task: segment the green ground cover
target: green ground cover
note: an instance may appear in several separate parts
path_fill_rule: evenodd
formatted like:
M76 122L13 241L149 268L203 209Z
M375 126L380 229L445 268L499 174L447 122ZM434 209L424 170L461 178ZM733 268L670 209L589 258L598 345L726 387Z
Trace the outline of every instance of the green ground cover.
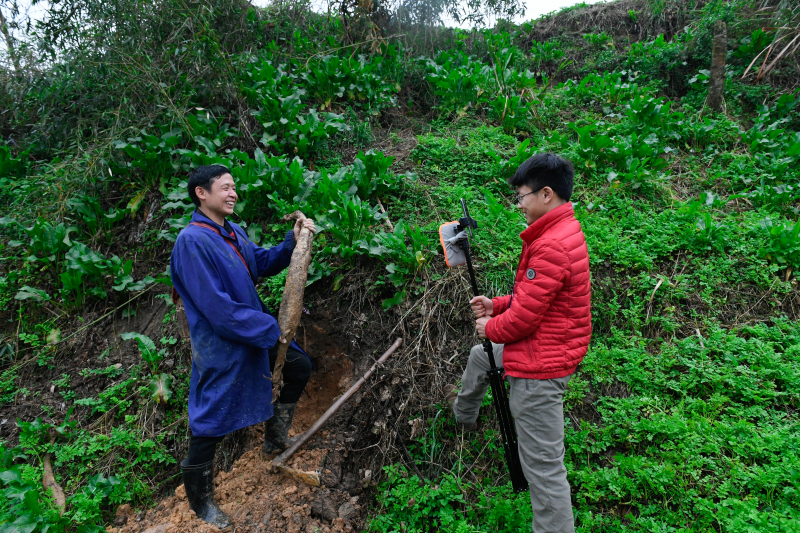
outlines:
M475 33L455 31L437 52L406 41L339 51L336 40L345 31L337 20L311 16L296 28L274 11L244 10L251 47L228 41L213 30L166 49L183 81L168 85L133 76L132 87L163 88L166 94L118 102L116 123L102 106L124 90L108 71L79 71L85 86L71 85L70 58L54 63L50 78L38 78L1 126L21 143L0 145L1 305L5 322L0 341L0 406L20 421L0 460L0 531L99 531L121 502L147 507L176 476L174 444L185 439L188 373L175 338L150 339L128 329L78 371L55 371L65 342L102 309L115 309L130 319L143 292L168 283L165 254L192 212L185 190L186 172L201 164L222 163L231 168L241 193L235 217L257 243L276 243L288 227L277 218L300 207L321 227L310 279L338 285L354 265L376 272L369 296L389 312L413 307L422 295L422 282L453 279L442 268L435 231L441 223L458 218L463 197L481 226L473 242L481 284L488 296L509 292L520 248L518 234L525 226L504 180L531 154L550 149L576 164L575 210L587 236L593 279L593 342L567 393L566 457L578 531L800 531L800 330L796 271L800 268L800 93L784 84L739 79L763 45L752 24L731 25L725 113L706 109L711 26L715 20L749 16L747 2L714 3L695 9L685 30L636 42L597 28L539 42L528 37L533 25ZM369 531L526 531L531 521L528 496L511 494L488 397L477 434L461 433L440 403L419 408L424 430L406 441L422 481L401 462L386 466L375 489ZM69 498L63 517L39 485L46 453ZM43 401L21 416L11 407L43 397L28 380L46 374L65 411ZM133 339L140 354L135 364L123 369L103 359ZM275 309L281 278L259 287L264 300ZM404 159L386 154L410 140L413 147ZM392 127L391 113L403 115L406 128ZM90 394L72 383L101 382ZM82 139L65 142L74 129Z

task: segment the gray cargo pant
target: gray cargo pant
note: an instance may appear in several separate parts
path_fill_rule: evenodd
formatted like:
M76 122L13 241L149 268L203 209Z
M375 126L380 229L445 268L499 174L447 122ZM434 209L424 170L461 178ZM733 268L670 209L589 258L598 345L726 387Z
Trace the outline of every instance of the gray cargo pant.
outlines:
M528 482L533 513L532 532L537 533L574 533L574 524L567 473L564 463L564 433L563 394L571 376L554 379L542 380L507 377L510 387L510 408L516 424L520 460L525 477ZM486 372L490 367L487 354L480 344L472 348L467 365L462 377L462 387L453 405L453 410L458 422L470 426L477 420L479 409L489 384ZM502 365L503 345L493 343L493 350L497 367Z

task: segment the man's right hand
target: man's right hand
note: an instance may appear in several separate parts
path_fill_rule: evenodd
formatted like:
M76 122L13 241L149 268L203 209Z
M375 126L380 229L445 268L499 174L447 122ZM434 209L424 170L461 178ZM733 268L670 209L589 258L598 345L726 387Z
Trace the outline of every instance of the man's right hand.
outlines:
M474 314L476 318L489 317L493 316L493 305L492 300L484 296L478 296L469 301Z

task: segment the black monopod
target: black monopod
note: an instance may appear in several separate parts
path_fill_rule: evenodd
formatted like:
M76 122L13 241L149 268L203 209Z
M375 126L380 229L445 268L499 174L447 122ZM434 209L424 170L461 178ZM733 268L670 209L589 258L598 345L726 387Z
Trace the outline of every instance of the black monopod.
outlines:
M503 368L496 365L491 341L484 339L483 347L488 356L490 368L487 372L490 382L493 398L493 404L498 417L503 444L504 453L514 492L521 492L528 491L528 484L522 471L519 457L517 437L502 376ZM470 217L465 201L461 199L463 215L457 222L444 223L439 229L440 239L444 251L446 262L448 267L458 266L466 263L474 296L480 296L471 259L469 239L472 235L472 229L478 229L477 222Z

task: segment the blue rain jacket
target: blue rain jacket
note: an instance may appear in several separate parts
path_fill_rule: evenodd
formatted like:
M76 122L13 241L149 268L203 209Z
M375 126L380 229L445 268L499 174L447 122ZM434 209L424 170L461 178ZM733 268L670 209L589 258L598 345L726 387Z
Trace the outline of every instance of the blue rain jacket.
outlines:
M248 239L241 227L229 222L239 241L229 238L229 232L196 210L191 221L210 225L220 230L221 236L207 228L189 225L179 234L172 252L170 272L173 284L183 301L189 325L193 354L189 401L189 421L193 436L216 437L267 420L273 415L271 375L268 352L276 343L280 335L279 323L260 300L254 285L259 276L274 276L289 266L295 242L290 230L282 244L268 249L258 247ZM246 261L253 278L239 257L226 240L234 243ZM291 347L303 352L293 340Z

